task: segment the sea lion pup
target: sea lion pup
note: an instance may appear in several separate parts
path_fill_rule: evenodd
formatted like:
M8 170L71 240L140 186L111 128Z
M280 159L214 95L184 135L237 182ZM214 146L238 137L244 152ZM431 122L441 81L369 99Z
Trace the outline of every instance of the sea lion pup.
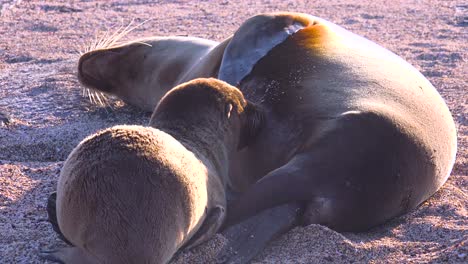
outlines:
M238 87L247 99L261 108L264 115L257 137L245 148L235 154L229 166L231 183L241 193L239 199L228 205L227 228L262 211L260 223L269 222L268 229L261 224L253 225L242 235L232 239L232 247L239 253L229 261L242 257L241 263L256 254L271 237L288 228L295 222L323 224L339 231L359 231L368 229L413 209L437 191L448 178L455 160L456 148L456 131L453 119L444 101L430 82L411 65L387 49L321 18L299 13L272 13L259 15L245 21L233 36L218 46L223 53L213 65L219 65L218 78ZM142 79L133 79L132 83L145 93L134 96L153 95L155 86L142 87ZM268 217L272 207L284 205L276 209L275 217ZM146 105L156 102L157 98L148 96ZM110 71L120 65L109 65L102 70ZM145 65L147 72L152 66ZM140 69L137 63L134 69ZM298 208L304 212L297 213Z
M199 79L179 86L173 89L162 99L151 118L150 127L132 126L118 126L98 132L82 141L72 152L66 161L60 175L56 197L56 217L54 203L49 202L50 219L58 224L54 228L66 238L74 247L48 252L46 258L67 263L167 263L180 247L192 247L208 239L217 232L225 217L225 187L228 181L228 156L243 145L250 132L243 129L247 126L247 114L251 109L238 89L216 79Z

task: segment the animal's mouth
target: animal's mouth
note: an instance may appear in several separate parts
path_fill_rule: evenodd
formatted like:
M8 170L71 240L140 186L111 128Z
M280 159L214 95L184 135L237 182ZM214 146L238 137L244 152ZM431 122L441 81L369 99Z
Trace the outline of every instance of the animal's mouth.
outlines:
M88 52L81 56L78 63L78 79L82 85L88 88L106 93L112 93L112 87L110 83L110 80L106 80L102 73L105 69L102 68L104 63L99 61L101 60L106 61L106 55L109 56L108 52L113 52L106 50L97 50L95 51ZM107 67L111 67L109 64Z

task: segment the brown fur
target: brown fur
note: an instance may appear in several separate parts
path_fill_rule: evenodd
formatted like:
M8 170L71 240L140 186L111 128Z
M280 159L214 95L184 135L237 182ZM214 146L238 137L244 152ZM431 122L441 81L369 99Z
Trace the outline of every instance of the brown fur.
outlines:
M202 217L205 207L199 208L199 204L207 203L207 197L203 190L207 180L202 163L173 138L159 130L132 126L121 126L106 130L84 140L72 153L65 164L58 183L57 214L60 230L71 243L101 263L166 263L181 244L190 238ZM199 169L201 175L193 175L187 171L186 166ZM199 193L193 193L194 189L200 189Z
M216 79L194 80L175 88L162 99L151 119L150 125L154 127L128 126L118 126L104 130L85 139L72 152L65 163L60 176L57 191L57 220L59 229L67 240L76 247L59 250L51 255L67 263L166 263L180 247L185 246L205 222L212 226L204 226L202 230L208 233L198 234L194 241L190 241L190 246L198 244L210 238L222 224L226 205L225 188L228 181L229 156L237 150L247 121L243 115L246 107L250 108L239 90Z

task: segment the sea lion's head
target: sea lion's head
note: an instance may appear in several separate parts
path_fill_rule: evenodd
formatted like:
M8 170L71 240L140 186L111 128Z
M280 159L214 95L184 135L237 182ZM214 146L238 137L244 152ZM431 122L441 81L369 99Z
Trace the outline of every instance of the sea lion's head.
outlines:
M196 38L182 37L151 37L108 47L94 49L83 54L78 61L78 78L92 101L99 103L108 95L113 95L132 105L149 112L153 111L154 107L162 96L171 88L177 85L185 74L192 68L193 64L217 43Z
M187 131L195 131L208 134L200 137L210 137L215 134L219 134L224 139L229 149L235 151L246 146L257 135L261 118L261 111L253 104L245 99L241 91L235 87L223 81L213 78L199 78L180 85L169 91L161 100L157 106L151 118L150 125L154 127L176 127L183 128Z

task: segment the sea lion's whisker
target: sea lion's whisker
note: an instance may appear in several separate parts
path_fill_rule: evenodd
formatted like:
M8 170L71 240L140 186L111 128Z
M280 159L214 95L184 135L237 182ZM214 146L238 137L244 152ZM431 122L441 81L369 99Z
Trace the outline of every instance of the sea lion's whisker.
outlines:
M90 90L89 96L90 94L90 100L92 104L96 104L95 103L94 93Z
M103 48L105 48L110 47L110 43L112 43L112 42L123 28L123 25L122 25L116 30L115 30L113 34L109 36L108 37L103 43Z
M88 41L90 42L85 43L85 53L92 51L92 41Z
M96 33L93 41L86 45L82 45L86 48L81 47L78 49L80 56L84 54L94 50L112 48L126 42L120 42L120 40L134 30L152 19L148 19L134 26L134 19L132 19L129 24L125 27L122 25L111 34L110 35L110 31L105 30L104 34ZM139 43L144 45L151 46L150 44L138 41L135 43ZM101 35L101 37L98 36Z
M141 41L136 41L132 43L136 43L148 46L148 47L152 47L152 45L148 43Z
M90 51L90 45L91 44L87 43L83 45L84 49L83 50L83 54L84 54Z
M81 49L79 43L78 45L75 41L71 46L71 47L73 51L73 53L77 53L79 54Z
M91 94L92 100L93 98L93 104L99 105L98 104L98 102L96 98L96 93L92 91Z
M98 40L98 36L97 34L99 33L95 33L94 39L94 43L93 41L91 45L92 46L92 50L95 50L97 46L99 39Z
M104 104L102 100L101 99L102 94L100 93L95 93L97 99L99 103L99 105L104 106Z
M73 47L73 53L78 55L79 58L83 53L80 51L79 47Z
M121 39L137 28L141 26L147 22L151 20L152 19L148 19L136 25L132 26L132 25L134 22L134 20L133 20L118 34L115 37L109 45L109 47L113 47L122 44L120 41ZM148 44L143 42L135 42L138 43L144 44L150 46L152 46Z
M97 43L96 48L98 48L102 46L102 43L105 37L106 31L104 31L102 35L102 33L99 34L99 39Z
M78 55L78 57L80 57L84 54L83 49L83 45L75 44L74 43L73 49L73 53Z
M118 32L118 34L114 36L114 37L110 43L109 42L109 47L111 47L115 45L118 41L130 32L131 31L128 31L130 26L133 24L134 20L133 18L132 20L122 31Z
M147 22L153 19L152 18L148 19L130 28L128 28L128 27L130 27L131 24L129 24L129 26L127 27L128 28L125 33L124 36L141 26ZM132 23L133 23L133 20L132 20Z
M108 29L107 32L106 30L100 39L99 43L98 41L98 45L97 47L98 49L103 48L105 48L105 43L107 38L108 38L109 33Z
M88 100L91 102L92 102L90 91L90 89L85 90L87 91Z
M103 106L111 108L111 110L115 110L114 109L109 100L109 99L105 93L99 92L99 96L101 97L103 102Z
M90 102L94 104L91 91L90 90L89 88L88 91L88 97Z

